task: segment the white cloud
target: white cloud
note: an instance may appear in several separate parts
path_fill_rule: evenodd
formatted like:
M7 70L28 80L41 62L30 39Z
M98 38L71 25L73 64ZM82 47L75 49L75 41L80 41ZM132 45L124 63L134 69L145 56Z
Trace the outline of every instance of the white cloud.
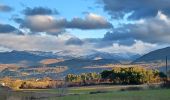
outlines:
M121 45L117 43L113 43L113 45L109 47L101 49L98 50L101 51L113 53L130 53L143 54L155 49L160 48L157 44L152 44L143 42L139 40L135 40L135 43L134 44L129 46L125 45Z
M159 11L155 17L143 19L136 21L135 22L131 24L127 24L115 29L111 32L106 33L105 37L103 37L107 40L116 40L123 41L127 39L133 39L140 40L145 42L152 43L161 44L170 43L170 17L169 17L163 13Z
M113 27L111 23L104 18L105 17L92 13L90 13L86 15L85 18L76 17L69 21L64 18L59 18L49 15L37 15L25 16L25 18L23 19L18 18L14 18L14 22L15 21L20 24L21 29L22 28L25 28L30 29L31 32L46 32L50 34L51 33L55 33L57 34L62 32L66 30L67 29L77 29L84 30L101 29L109 29Z
M95 21L102 24L107 24L108 22L104 17L93 13L89 13L86 17L86 20L91 21Z
M124 53L143 54L148 52L165 46L161 46L154 44L143 42L139 40L135 40L135 43L131 45L121 45L118 43L113 43L113 45L105 47L97 48L96 45L97 41L96 43L85 41L87 40L82 40L84 43L81 45L66 45L66 42L71 38L78 38L74 36L66 33L58 36L58 37L50 35L25 35L5 34L0 34L0 41L1 39L0 46L1 47L0 50L3 51L16 50L23 51L21 50L39 51L50 51L54 52L63 51L70 51L65 55L71 55L76 57L77 56L81 56L85 55L90 54L91 51L99 51L111 53ZM100 44L100 43L101 42L97 43Z
M30 29L31 31L36 32L56 32L56 33L65 30L63 29L64 27L65 22L66 24L66 20L62 18L60 18L56 19L55 17L47 15L35 15L33 16L26 16L25 20L24 20L22 24L21 22L21 27Z
M61 38L63 37L57 37L49 35L44 36L40 35L13 35L0 34L0 41L1 39L0 45L1 45L13 50L32 50L49 51L54 51L62 49L65 49L64 44L64 39Z
M24 35L6 34L0 34L0 41L1 39L0 46L1 47L0 49L1 51L17 50L21 51L25 50L34 51L50 51L54 52L61 51L69 51L73 54L79 56L77 55L82 55L86 54L89 49L93 49L93 46L89 44L79 45L66 45L65 43L71 38L77 38L74 36L69 34L69 33L65 33L58 36L55 36L46 34L40 35Z

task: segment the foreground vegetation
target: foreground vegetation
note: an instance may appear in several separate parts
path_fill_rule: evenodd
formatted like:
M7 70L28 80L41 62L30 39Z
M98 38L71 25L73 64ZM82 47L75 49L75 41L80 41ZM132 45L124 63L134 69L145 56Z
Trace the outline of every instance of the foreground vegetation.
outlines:
M137 84L154 83L158 83L164 81L168 77L162 72L157 71L159 70L146 69L142 67L115 67L111 70L105 70L99 74L95 73L83 73L79 75L71 74L69 74L67 75L65 80L68 82L72 83L76 83L80 85L86 85L93 84L104 83L121 84Z
M160 72L157 70L146 69L142 67L115 67L111 70L104 70L103 72L99 73L83 73L79 75L72 74L68 74L65 78L65 80L57 80L51 79L47 77L40 79L31 79L25 80L17 79L13 79L9 77L7 77L0 79L0 82L2 85L15 90L22 89L42 89L57 88L62 87L81 86L85 86L107 84L129 85L134 84L132 85L151 83L157 83L164 82L167 78L167 77L164 73Z
M46 77L42 79L31 79L27 80L15 79L8 77L4 77L6 78L2 78L0 81L1 84L0 85L2 85L9 88L14 90L25 89L46 89L55 88L62 87L64 83L64 81L60 80L53 80L50 78Z
M65 82L64 80L54 80L49 78L37 79L22 80L20 79L13 79L9 77L6 77L0 80L0 84L4 86L0 86L0 100L138 100L136 99L143 100L169 100L170 98L170 89L168 89L170 86L170 82L166 79L168 79L166 75L163 73L156 70L144 69L146 68L138 67L116 67L111 70L106 70L100 73L83 73L79 75L72 74L68 74L65 78Z

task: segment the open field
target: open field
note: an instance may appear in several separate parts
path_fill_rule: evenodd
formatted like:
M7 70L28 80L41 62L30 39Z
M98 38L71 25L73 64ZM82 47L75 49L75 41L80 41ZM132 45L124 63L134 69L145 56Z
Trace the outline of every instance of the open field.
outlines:
M56 98L57 99L56 100L165 100L169 100L170 98L170 90L166 89L162 89L164 90L151 90L135 91L114 91L107 93L91 94L85 94L74 96L68 96ZM55 100L54 98L50 100Z
M97 86L79 87L74 87L63 90L61 89L36 89L28 90L10 91L3 91L1 88L0 91L0 100L170 100L170 89L159 89L161 88L153 89L140 89L146 87L143 85L141 86ZM132 88L132 90L129 90L125 88ZM123 89L124 89L126 90L122 90ZM65 95L60 95L63 94Z

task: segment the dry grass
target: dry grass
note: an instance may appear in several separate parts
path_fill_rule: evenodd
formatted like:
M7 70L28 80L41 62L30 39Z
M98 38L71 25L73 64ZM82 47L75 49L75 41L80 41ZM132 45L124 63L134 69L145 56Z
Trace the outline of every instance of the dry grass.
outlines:
M39 62L42 64L46 64L45 65L56 63L64 61L63 59L45 59Z
M19 69L17 68L21 68L20 67L14 64L0 64L0 72L5 69L8 68L15 71Z

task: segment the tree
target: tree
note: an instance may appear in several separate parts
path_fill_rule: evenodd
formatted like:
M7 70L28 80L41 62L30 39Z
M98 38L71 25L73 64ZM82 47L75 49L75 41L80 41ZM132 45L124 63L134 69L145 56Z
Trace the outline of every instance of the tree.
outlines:
M125 67L127 68L123 67L116 67L114 68L110 71L106 70L101 73L102 78L104 79L108 79L112 80L113 83L118 84L141 84L149 82L154 82L159 79L160 75L159 77L159 71L157 70L146 69L142 67Z

